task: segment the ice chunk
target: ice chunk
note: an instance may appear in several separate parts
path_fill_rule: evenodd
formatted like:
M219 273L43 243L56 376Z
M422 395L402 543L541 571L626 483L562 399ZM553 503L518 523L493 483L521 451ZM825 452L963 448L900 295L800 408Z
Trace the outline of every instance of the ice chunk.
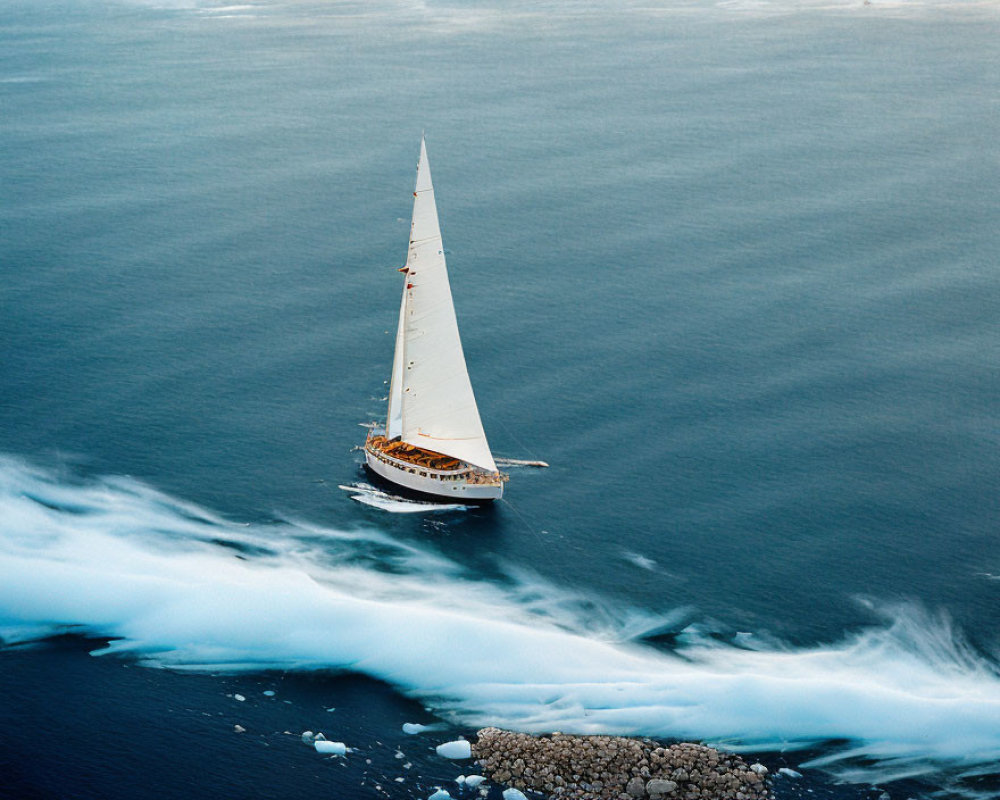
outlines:
M429 796L428 800L450 800L451 796L450 793L442 789L439 789Z
M463 774L456 777L455 782L460 785L464 784L467 777Z
M404 759L405 755L401 750L397 750L393 756L397 759Z
M404 723L402 726L402 731L406 734L413 735L421 733L428 730L428 726L416 723Z
M237 693L238 694L234 694L234 699L238 701L242 702L246 700L245 696L242 695Z
M436 751L439 756L450 759L467 759L471 757L471 744L466 740L455 740L440 745L436 747Z
M317 740L313 743L317 752L330 755L341 756L345 755L347 751L346 745L342 742L338 742L321 740Z
M234 724L234 732L239 733L243 733L247 730L244 727L238 724Z
M317 740L321 741L326 740L326 739L325 735L321 732L315 734L314 739Z
M465 781L465 785L472 789L476 788L487 779L484 776L476 774L472 775L466 776Z
M314 733L310 730L306 730L301 734L301 738L304 743L308 744L312 743L314 737Z
M786 767L782 767L777 771L781 774L791 778L801 778L802 774L792 769Z
M528 800L528 798L519 790L515 788L509 788L503 791L502 796L504 800Z
M276 692L272 690L266 690L261 693L265 696L271 697L275 697Z

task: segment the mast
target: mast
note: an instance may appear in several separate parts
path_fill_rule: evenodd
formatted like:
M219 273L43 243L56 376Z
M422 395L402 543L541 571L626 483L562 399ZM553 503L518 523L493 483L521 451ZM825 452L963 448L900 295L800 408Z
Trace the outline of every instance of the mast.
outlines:
M387 437L398 435L407 443L445 454L490 471L496 471L496 466L484 433L466 365L452 299L425 142L422 137L416 180L409 246L394 357L387 424Z

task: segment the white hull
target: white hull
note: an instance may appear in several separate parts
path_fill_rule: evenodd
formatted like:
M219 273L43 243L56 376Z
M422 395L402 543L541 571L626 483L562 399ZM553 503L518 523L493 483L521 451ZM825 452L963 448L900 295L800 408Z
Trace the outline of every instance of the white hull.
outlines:
M467 473L444 472L412 465L403 465L385 457L379 458L367 447L365 451L367 465L373 472L386 480L403 488L456 502L465 501L487 501L501 499L503 492L503 483L499 481L495 483L484 483L468 482Z

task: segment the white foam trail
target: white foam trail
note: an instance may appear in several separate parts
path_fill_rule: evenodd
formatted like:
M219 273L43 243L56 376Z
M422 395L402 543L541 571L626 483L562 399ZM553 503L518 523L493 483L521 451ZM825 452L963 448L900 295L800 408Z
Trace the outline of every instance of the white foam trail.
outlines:
M657 568L657 562L654 560L635 552L625 551L621 554L625 560L642 569L649 571L655 571Z
M413 500L389 494L366 484L356 484L354 485L341 485L337 488L350 492L352 500L392 513L429 513L445 511L455 511L468 510L469 506L461 504Z
M440 504L422 503L377 496L369 494L358 494L351 497L354 501L392 513L432 513L445 511L466 510L468 506L457 504Z
M468 724L496 724L532 731L603 732L703 739L744 747L785 748L830 739L852 739L851 758L880 759L902 774L925 774L942 766L990 769L1000 758L1000 680L992 664L968 646L944 618L901 609L890 624L860 632L837 644L797 650L772 647L751 651L692 636L672 654L626 640L633 633L657 628L651 615L581 604L570 594L523 573L504 581L484 582L434 551L404 544L375 531L340 531L293 522L240 526L125 478L73 483L7 458L0 460L0 636L18 641L69 627L117 639L106 651L135 653L149 665L239 670L270 668L350 668L383 679Z

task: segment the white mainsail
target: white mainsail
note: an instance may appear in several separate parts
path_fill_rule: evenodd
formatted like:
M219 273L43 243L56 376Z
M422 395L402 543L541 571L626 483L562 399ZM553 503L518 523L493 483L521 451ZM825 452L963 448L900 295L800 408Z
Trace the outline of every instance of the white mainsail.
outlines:
M469 377L459 334L448 277L425 142L422 138L417 174L410 239L392 373L386 435L391 439L398 436L407 443L445 454L490 471L497 469L485 436Z

